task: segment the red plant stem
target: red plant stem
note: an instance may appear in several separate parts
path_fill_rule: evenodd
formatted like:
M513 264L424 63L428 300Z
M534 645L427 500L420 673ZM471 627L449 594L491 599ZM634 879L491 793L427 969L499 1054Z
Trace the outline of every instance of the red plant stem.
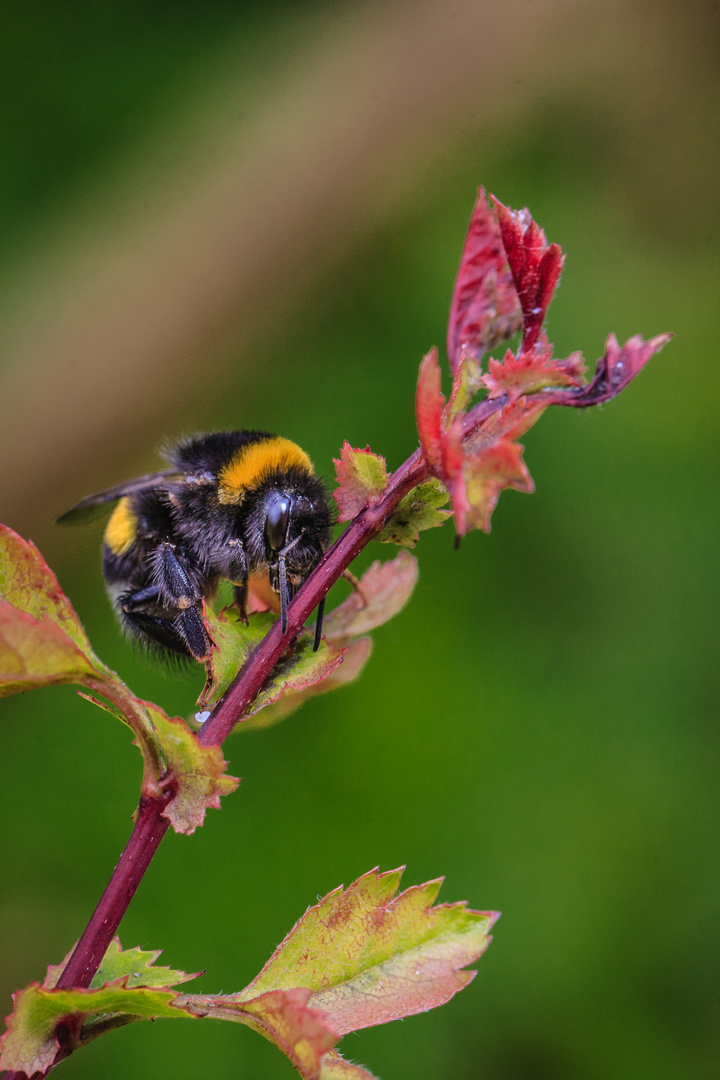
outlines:
M169 826L169 820L161 816L174 794L172 788L160 797L141 797L133 830L99 902L56 985L56 989L85 988L89 987L147 868ZM48 1073L72 1052L72 1045L65 1045L60 1038L60 1048L52 1065L43 1073L34 1073L32 1080L37 1080ZM3 1080L26 1080L26 1073L13 1071L3 1073Z
M92 980L152 858L169 826L169 820L161 815L175 792L169 791L159 798L142 796L132 833L107 886L87 926L57 983L57 988L88 987Z

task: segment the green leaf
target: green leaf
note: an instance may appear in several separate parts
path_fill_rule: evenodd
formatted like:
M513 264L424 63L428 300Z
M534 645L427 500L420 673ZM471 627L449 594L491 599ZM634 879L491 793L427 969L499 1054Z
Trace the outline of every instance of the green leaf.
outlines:
M336 650L323 641L317 651L313 651L314 634L303 634L297 640L292 653L282 659L276 666L271 677L250 707L246 715L251 718L267 706L273 704L289 694L295 694L303 691L325 679L343 663L345 650Z
M489 942L488 932L498 914L469 911L464 904L432 906L442 881L432 881L395 896L402 871L384 873L371 871L346 890L338 889L310 908L274 953L257 978L237 998L244 1001L259 994L295 986L309 987L313 992L309 1003L325 1012L331 1026L341 1034L428 1009L445 1002L470 981L474 973L460 970L483 954Z
M208 612L209 630L218 647L212 651L212 675L200 700L202 707L211 707L223 696L252 649L262 640L277 618L275 614L268 612L252 615L247 626L234 608L228 608L216 616ZM298 637L289 653L284 656L276 666L271 677L243 717L244 721L289 695L295 699L295 705L300 704L299 696L329 676L343 662L343 652L323 642L317 651L313 651L314 636L306 633ZM255 727L265 727L282 717L277 714L276 719L249 725Z
M340 887L308 910L278 948L257 977L242 992L232 995L184 996L179 1003L194 1015L233 1020L253 1027L285 1052L305 1080L373 1080L370 1074L331 1051L341 1034L426 1010L446 1002L472 979L475 972L462 970L482 954L490 941L488 932L498 914L469 911L463 903L433 906L441 881L432 881L396 895L402 871L379 874L377 870L365 875L346 890Z
M72 683L81 683L98 673L89 658L59 626L48 620L42 622L0 598L0 697L28 691L39 687Z
M24 540L7 527L0 525L0 697L45 686L67 683L82 685L108 699L115 708L107 710L120 715L135 731L145 762L144 788L149 791L158 780L161 767L160 753L152 726L142 702L134 697L122 681L95 656L75 612L34 545Z
M0 1040L0 1068L25 1072L28 1076L48 1069L53 1062L60 1047L56 1034L59 1024L67 1024L76 1035L77 1045L85 1041L79 1027L87 1018L101 1014L116 1014L115 1026L119 1017L153 1018L158 1017L177 1018L193 1015L171 1005L179 996L176 992L145 988L128 988L121 980L98 989L90 990L66 990L46 989L35 982L13 996L13 1011L8 1020L7 1029Z
M449 422L456 416L467 409L472 400L483 386L482 368L479 360L470 353L463 352L454 376L452 392L446 410L446 421Z
M243 622L237 609L231 606L215 615L210 608L206 608L206 624L216 647L212 649L210 663L211 674L198 703L203 708L213 705L223 696L251 652L263 639L278 617L269 611L251 615L247 624Z
M220 797L231 793L238 787L239 779L225 774L226 763L218 746L203 746L184 721L178 718L171 719L157 706L145 702L154 727L158 734L167 765L167 776L163 782L173 784L176 792L162 815L168 818L176 832L189 834L203 824L206 810L210 808L220 808Z
M358 677L370 656L372 649L372 640L368 637L360 637L349 643L344 650L342 664L336 667L323 679L298 691L289 691L274 703L269 705L242 723L240 730L254 730L265 729L283 720L302 705L304 701L313 696L320 695L348 684Z
M119 938L115 937L111 942L99 968L91 984L91 989L96 989L107 983L127 977L126 985L131 988L141 986L146 987L169 988L196 978L202 973L189 973L164 966L155 967L155 962L161 954L162 950L145 951L137 947L123 950Z
M357 589L324 620L325 641L317 652L312 651L313 638L306 633L297 640L290 655L284 658L276 668L270 681L255 701L243 720L242 729L251 730L269 727L288 716L309 697L326 692L348 683L357 677L370 655L371 643L370 638L350 641L387 621L406 604L417 580L417 561L408 553L403 552L395 559L385 563L375 562L364 576ZM251 616L249 626L244 625L234 609L228 609L217 616L209 616L210 632L220 649L213 651L213 679L200 702L211 705L222 696L254 645L259 642L276 619L274 615Z
M365 449L353 449L347 441L343 445L340 460L334 459L339 486L333 494L339 511L338 520L343 521L351 520L367 505L378 500L385 491L389 479L384 458L370 451L369 447Z
M391 543L405 547L414 547L419 539L419 531L440 526L453 514L449 511L438 509L447 503L449 497L446 489L440 481L433 478L418 486L406 495L375 539L381 542Z
M33 543L25 540L8 527L0 524L0 596L13 606L43 624L53 624L63 631L93 665L106 670L94 654L83 628L77 616L54 576Z
M49 967L45 985L32 984L14 997L14 1010L1 1042L0 1066L30 1073L48 1068L60 1048L55 1034L61 1022L70 1030L70 1047L76 1047L112 1028L139 1018L188 1016L229 1020L249 1026L279 1047L305 1080L374 1080L368 1071L341 1058L334 1048L342 1034L426 1010L446 1002L475 976L473 971L462 970L481 955L490 941L488 932L498 914L469 911L463 903L432 906L441 883L435 880L396 895L402 871L380 873L375 869L346 889L338 888L306 912L253 981L240 993L228 995L180 995L164 987L196 977L180 971L153 967L159 953L132 949L123 951L117 938L110 946L95 981L111 976L111 981L90 990L59 991L51 988L65 964Z
M126 980L124 984L131 988L139 986L168 988L197 978L200 973L188 974L181 970L175 970L168 967L157 967L153 964L161 954L163 950L144 951L137 947L123 950L119 938L115 937L111 942L96 974L91 983L91 989L97 989L108 983L122 979ZM42 984L44 989L54 989L74 950L73 948L59 965L48 965L46 977Z
M131 726L144 759L143 794L156 797L171 784L176 791L165 812L176 831L189 833L202 824L206 808L219 806L219 797L234 790L239 781L224 774L225 763L218 748L202 747L182 719L169 719L159 707L138 699L121 680L95 657L79 620L36 548L6 527L0 526L0 641L0 696L54 684L73 683L87 687L92 693L82 695ZM261 638L264 632L257 623L256 630Z
M111 674L95 655L76 614L60 588L56 579L33 544L24 540L8 527L0 524L0 696L27 691L37 687L67 683L86 683L89 677L108 678Z
M382 563L377 561L372 564L350 596L327 616L324 625L325 638L335 643L343 643L360 634L364 634L386 622L401 610L409 600L418 578L418 562L409 552L402 551L395 559Z

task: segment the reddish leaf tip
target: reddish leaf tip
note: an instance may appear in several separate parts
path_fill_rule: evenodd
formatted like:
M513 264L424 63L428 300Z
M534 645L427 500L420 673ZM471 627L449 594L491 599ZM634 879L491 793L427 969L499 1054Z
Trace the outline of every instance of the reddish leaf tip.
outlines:
M437 348L433 347L423 358L420 365L416 393L416 420L422 450L429 467L434 471L439 469L442 456L442 417L445 399L441 391L441 377Z
M447 336L447 348L451 369L455 374L465 354L477 359L500 343L512 337L522 324L517 294L507 262L496 212L488 206L484 188L480 187L467 231L452 297Z

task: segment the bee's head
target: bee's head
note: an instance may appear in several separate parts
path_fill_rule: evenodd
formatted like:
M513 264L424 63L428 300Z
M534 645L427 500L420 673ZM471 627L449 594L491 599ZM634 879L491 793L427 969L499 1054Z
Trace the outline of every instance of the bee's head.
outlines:
M300 585L328 546L329 538L330 515L323 486L313 477L313 484L274 486L263 493L249 518L247 536L254 549L251 553L255 562L267 564L270 586L280 595L282 626L285 633L287 605L296 587Z

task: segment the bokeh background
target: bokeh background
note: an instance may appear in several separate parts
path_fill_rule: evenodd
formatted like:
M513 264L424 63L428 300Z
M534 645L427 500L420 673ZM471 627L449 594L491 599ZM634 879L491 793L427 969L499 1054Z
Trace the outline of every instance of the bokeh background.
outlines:
M718 4L703 0L404 0L106 3L4 2L0 22L0 518L39 544L85 622L98 653L142 695L186 716L200 681L157 670L121 640L103 592L98 553L101 528L55 530L53 519L81 496L156 467L159 442L191 431L240 426L275 429L302 444L328 479L343 439L375 449L395 468L416 446L412 401L418 361L433 343L441 345L457 261L478 182L515 207L526 205L567 254L566 272L548 321L559 356L579 348L594 361L608 334L675 332L675 340L616 402L586 413L551 410L524 439L536 495L503 494L489 536L471 535L456 553L450 528L425 533L417 550L422 574L412 605L375 635L375 654L359 683L313 702L275 730L232 737L225 754L244 783L196 835L165 840L120 930L124 944L164 949L164 963L206 972L197 989L229 992L247 983L292 924L319 895L375 866L408 865L407 884L446 874L442 897L504 912L475 983L441 1011L347 1038L342 1049L386 1080L639 1080L708 1080L720 1073L720 907L717 611L718 491ZM1 1002L61 958L81 931L129 833L141 770L126 730L66 688L2 701L0 957ZM162 1022L123 1029L63 1063L66 1077L290 1077L292 1067L269 1045L235 1024ZM375 544L365 561L393 553Z

